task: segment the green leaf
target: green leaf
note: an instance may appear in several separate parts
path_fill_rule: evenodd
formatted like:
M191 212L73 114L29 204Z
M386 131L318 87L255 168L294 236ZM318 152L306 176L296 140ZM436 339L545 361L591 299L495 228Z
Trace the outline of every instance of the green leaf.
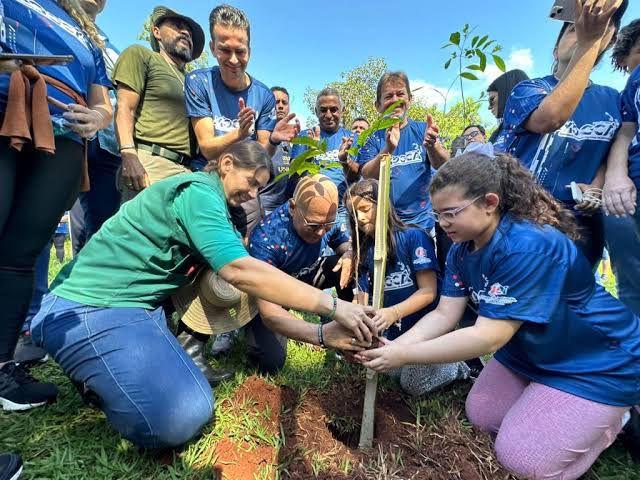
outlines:
M358 154L360 149L358 146L354 146L347 150L348 155L352 157L356 157Z
M472 45L471 43L472 48L475 48L477 43L479 39L479 36L474 36L472 40Z
M482 47L483 43L484 45L487 40L488 40L489 36L487 35L486 35L480 39L476 45L477 49L478 48ZM489 45L485 45L485 47L487 46Z
M473 74L469 72L463 72L459 75L463 78L470 80L478 80L478 77Z
M397 101L393 103L388 107L385 110L382 114L381 117L386 117L392 114L395 109L400 106L404 103L404 100L397 100Z
M379 130L385 130L401 122L403 120L399 118L382 118L384 119L380 119L380 121L376 123L376 131Z
M452 43L448 43L444 45L440 48L443 49L447 48L454 45Z
M360 134L358 137L357 144L358 148L363 146L374 131L372 127L368 127L370 128L366 129L362 132Z
M461 36L460 32L455 32L451 34L450 37L449 41L453 44L455 45L459 45Z
M464 26L463 31L463 33L467 34L469 32L470 28L469 24L467 22Z
M453 59L451 58L444 64L444 68L445 70L448 69L451 64L451 63Z
M327 141L328 140L324 139L319 143L318 147L318 151L319 149L322 155L323 154L327 152Z
M480 65L470 65L466 67L467 69L472 70L478 71L482 71L482 69Z
M326 169L334 169L338 168L342 170L343 166L341 163L337 162L332 162L328 163L323 163L321 164L321 168Z
M480 61L479 65L480 67L480 71L484 72L486 68L487 63L487 59L486 55L482 50L478 49L476 49L476 54L478 57Z
M495 55L492 55L495 65L503 72L507 71L506 70L506 66L504 61L500 56L493 54Z
M500 52L502 49L503 48L499 45L495 45L492 51L493 54Z
M312 148L317 148L319 143L310 137L306 136L298 136L291 140L291 143L294 144L306 146Z
M290 175L290 171L288 170L283 172L282 172L275 177L274 179L274 183L275 183L281 180L282 178L291 176Z

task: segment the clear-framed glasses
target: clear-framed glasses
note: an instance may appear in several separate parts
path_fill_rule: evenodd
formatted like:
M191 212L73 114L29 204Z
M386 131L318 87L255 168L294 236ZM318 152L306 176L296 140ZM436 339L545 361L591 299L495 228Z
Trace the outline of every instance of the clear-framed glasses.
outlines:
M475 130L471 132L465 135L464 134L464 139L468 142L472 140L481 133L480 130Z
M327 229L328 230L330 229L337 224L337 221L322 223L316 223L308 222L304 215L300 211L300 215L303 220L305 227L306 227L311 230L316 231L323 229Z
M467 208L478 200L484 197L484 194L473 199L464 205L455 209L447 210L439 213L431 212L431 216L439 223L443 221L447 223L454 223L458 214Z

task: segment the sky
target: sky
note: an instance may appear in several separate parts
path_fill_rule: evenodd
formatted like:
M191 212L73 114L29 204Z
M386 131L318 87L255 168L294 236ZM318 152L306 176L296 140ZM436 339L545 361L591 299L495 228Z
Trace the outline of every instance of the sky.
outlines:
M407 71L413 89L421 87L414 95L428 104L442 104L442 96L433 90L445 92L455 77L454 70L444 70L443 65L449 54L440 48L448 41L451 32L462 29L465 23L476 28L475 33L487 34L502 46L507 69L521 68L532 77L549 75L553 61L552 51L561 23L547 18L553 0L447 0L442 2L411 0L328 0L320 1L298 0L230 0L229 3L243 10L248 16L251 26L251 54L248 73L268 86L279 85L286 87L291 95L291 109L303 120L312 114L303 103L304 90L308 87L319 89L332 81L340 79L340 74L365 63L370 56L384 58L390 69ZM96 21L116 46L123 49L134 43L144 21L157 4L157 0L107 0L106 8ZM208 14L219 2L206 0L164 0L162 4L195 19L203 28L209 41ZM625 75L613 71L608 55L592 75L592 81L620 89L624 87ZM479 80L465 82L465 95L479 95L500 72L490 65ZM631 0L622 25L640 17L640 0ZM459 89L454 87L449 94L449 102L459 100ZM484 106L482 112L483 121L490 125L493 119Z

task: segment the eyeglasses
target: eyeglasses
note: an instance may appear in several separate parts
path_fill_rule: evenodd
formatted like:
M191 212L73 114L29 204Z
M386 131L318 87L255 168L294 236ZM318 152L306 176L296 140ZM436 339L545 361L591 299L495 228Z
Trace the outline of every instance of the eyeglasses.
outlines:
M322 229L326 229L328 230L330 229L337 224L337 221L330 222L324 223L314 223L308 222L304 216L300 211L300 215L303 220L305 227L309 228L310 230L317 231Z
M476 130L464 135L464 139L467 141L469 141L473 139L478 135L482 133L478 130Z
M478 200L485 196L482 195L475 198L466 204L462 206L455 209L447 210L439 213L431 212L430 215L434 218L436 222L440 223L443 221L447 223L454 223L456 219L456 215L458 214Z

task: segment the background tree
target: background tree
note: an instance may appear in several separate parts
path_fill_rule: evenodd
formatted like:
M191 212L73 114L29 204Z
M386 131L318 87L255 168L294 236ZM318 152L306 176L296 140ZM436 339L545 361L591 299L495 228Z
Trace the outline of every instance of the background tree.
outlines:
M206 48L203 51L203 52L199 58L195 59L185 65L185 71L190 72L197 69L206 68L209 66L209 54ZM145 21L142 26L140 31L137 36L137 40L143 40L149 43L151 35L151 14Z

